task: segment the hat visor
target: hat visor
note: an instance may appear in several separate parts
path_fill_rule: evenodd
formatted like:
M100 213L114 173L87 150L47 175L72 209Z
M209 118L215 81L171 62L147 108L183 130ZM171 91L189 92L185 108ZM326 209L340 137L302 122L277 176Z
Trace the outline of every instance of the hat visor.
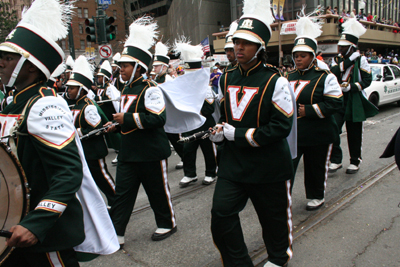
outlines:
M233 36L232 39L242 39L258 44L263 45L263 43L255 36L248 33L242 32L238 33L237 31Z
M126 62L139 63L139 65L143 67L147 72L148 68L145 64L140 61L136 59L131 58L133 57L123 55L118 61L119 62Z
M297 45L299 46L295 46L292 51L292 54L296 52L309 52L314 54L315 52L311 47L304 45Z
M338 45L339 46L348 46L355 45L349 41L345 40L339 40Z
M65 84L68 86L78 86L82 87L85 91L88 91L88 88L87 88L82 84L74 80L70 80Z
M155 63L154 61L153 66L157 66L162 65L169 66L167 64L159 61L156 62Z
M225 43L224 49L230 48L234 48L234 44L232 43L227 43L226 45Z
M11 48L11 47L0 44L0 51L8 52L13 53L19 54L19 52Z

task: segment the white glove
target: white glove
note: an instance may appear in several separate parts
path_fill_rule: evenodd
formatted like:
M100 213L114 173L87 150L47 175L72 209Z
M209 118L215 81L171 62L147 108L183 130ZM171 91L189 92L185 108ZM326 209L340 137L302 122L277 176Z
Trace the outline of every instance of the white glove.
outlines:
M350 83L347 83L345 82L341 84L341 86L342 92L346 92L350 91L351 88Z
M223 131L219 131L221 132L216 132L213 136L212 133L209 137L210 141L215 142L222 142L224 140L224 136ZM222 124L218 124L217 123L216 127L220 128L224 126Z
M360 53L359 52L355 52L348 58L352 61L353 61L359 57L360 57Z
M223 132L226 139L230 141L234 141L235 133L235 127L234 127L231 125L227 123L225 123L223 127L224 127L224 131Z

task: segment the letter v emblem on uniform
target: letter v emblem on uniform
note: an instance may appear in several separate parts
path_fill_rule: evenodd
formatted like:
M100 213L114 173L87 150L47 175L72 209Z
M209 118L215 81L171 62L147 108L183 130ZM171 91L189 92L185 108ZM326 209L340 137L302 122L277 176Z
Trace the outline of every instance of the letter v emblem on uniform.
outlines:
M239 94L241 87L239 86L229 86L227 90L229 94L231 112L232 116L232 119L235 120L240 121L242 118L249 105L249 104L259 89L258 87L253 88L245 87L243 89L243 95L239 102L238 95Z
M122 113L126 113L129 109L129 108L137 97L137 95L122 95L121 98L121 111Z
M289 82L294 92L297 101L297 99L301 92L305 87L307 85L311 82L309 81L304 81L301 80L297 81L291 81ZM298 83L297 87L296 88L296 83Z

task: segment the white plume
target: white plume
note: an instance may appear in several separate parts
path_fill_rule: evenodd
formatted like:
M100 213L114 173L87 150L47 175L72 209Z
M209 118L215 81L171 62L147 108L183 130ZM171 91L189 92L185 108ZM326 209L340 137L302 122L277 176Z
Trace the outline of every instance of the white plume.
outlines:
M54 71L51 75L51 77L55 78L59 76L63 73L64 73L65 69L66 69L66 65L63 63L61 63Z
M119 52L117 53L113 56L113 61L117 61L121 58L121 54Z
M358 22L356 18L351 18L349 19L348 19L342 24L343 28L343 33L347 33L352 35L358 38L364 34L367 31L360 22Z
M74 73L78 73L85 76L87 78L91 80L93 80L94 75L93 77L94 66L89 63L87 59L83 54L76 59L74 67L72 72Z
M237 30L238 24L237 20L236 20L234 21L230 24L230 26L229 31L227 35L225 36L233 36L234 32Z
M309 17L304 16L299 18L296 24L296 35L299 36L306 36L310 38L316 39L318 37L322 34L322 25L318 23L314 23Z
M194 60L201 60L201 59L204 54L203 50L201 45L198 45L194 46L189 44L192 42L185 37L183 35L179 40L175 40L174 49L176 55L180 53L180 56L181 60L187 61Z
M29 9L25 8L24 9L21 16L22 18L19 23L27 23L32 25L39 29L44 33L51 39L55 41L62 39L66 37L68 33L68 25L71 21L71 18L73 6L73 1L66 3L64 1L54 0L35 0Z
M71 67L73 69L75 62L72 57L72 56L69 55L66 60L65 65Z
M243 16L251 15L255 15L258 17L262 18L267 25L269 25L275 21L274 17L272 13L270 0L244 0L243 3Z
M161 42L157 42L156 46L155 47L155 55L160 55L167 56L167 55L169 51L169 47L165 44L164 44Z
M143 16L132 23L129 27L129 36L125 43L125 46L135 46L143 50L149 50L155 43L155 38L157 38L159 32L157 31L158 25L154 21L152 17L147 16Z

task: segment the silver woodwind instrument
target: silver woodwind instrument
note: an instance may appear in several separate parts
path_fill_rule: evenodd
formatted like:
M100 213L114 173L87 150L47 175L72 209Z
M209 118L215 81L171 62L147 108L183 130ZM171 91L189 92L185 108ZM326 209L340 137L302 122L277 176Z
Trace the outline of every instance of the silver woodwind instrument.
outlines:
M215 126L214 128L196 133L187 137L182 137L176 142L181 144L184 143L188 143L201 139L205 139L209 137L213 131L217 130L217 129Z

